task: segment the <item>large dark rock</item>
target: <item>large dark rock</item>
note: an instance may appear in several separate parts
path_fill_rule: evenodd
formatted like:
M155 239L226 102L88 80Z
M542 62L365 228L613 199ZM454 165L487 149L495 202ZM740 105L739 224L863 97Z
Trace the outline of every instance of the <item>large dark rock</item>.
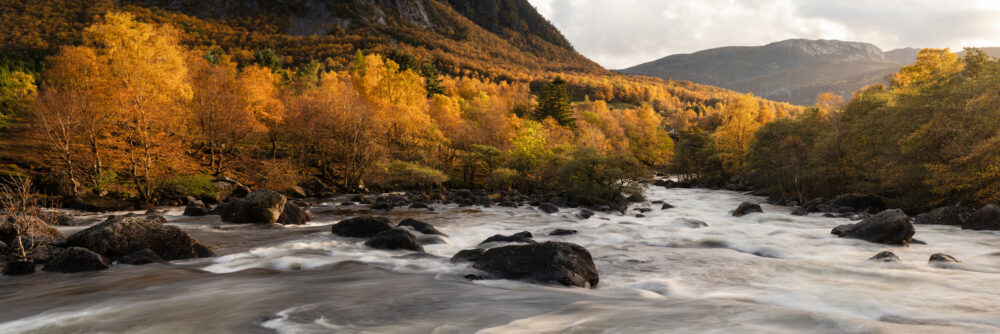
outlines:
M474 249L470 249L462 250L455 254L450 260L450 261L454 263L467 262L474 262L480 258L486 251L485 249L476 248Z
M251 193L242 198L236 200L226 205L232 207L232 211L231 222L238 224L252 223L255 224L272 224L276 223L284 209L287 199L284 195L268 190L259 190Z
M388 231L380 232L365 242L365 245L373 248L391 250L411 250L421 252L425 250L417 239L410 233L401 229L394 229Z
M983 207L970 214L965 220L961 227L964 229L979 230L1000 230L1000 207L992 204Z
M413 228L414 230L423 234L430 235L437 235L446 236L445 234L439 231L433 226L431 224L414 219L407 218L396 225L401 227L406 226Z
M361 216L343 220L332 226L332 233L340 236L362 238L370 238L381 232L388 231L395 229L389 221L389 220L383 217Z
M145 217L111 217L106 221L71 235L66 242L69 246L86 248L102 255L114 258L127 255L145 249L150 249L163 259L173 260L216 256L213 252L193 238L184 230L176 226L166 225L159 221Z
M549 233L548 235L553 236L561 236L577 234L578 232L577 230L563 229L556 229Z
M39 217L51 225L58 226L76 226L77 223L73 217L63 212L59 211L52 211L48 212L40 213Z
M948 225L961 226L965 220L966 216L974 211L974 209L960 206L949 206L945 207L941 207L928 212L916 215L914 220L914 224L931 224Z
M198 200L193 200L188 202L183 213L184 216L204 216L210 214L210 211L202 201Z
M595 288L599 282L599 276L590 253L582 247L576 244L559 242L546 242L540 244L514 245L495 248L486 251L482 256L478 258L473 266L498 278L519 280L542 283L556 283L568 286L576 286L586 288Z
M878 253L867 260L873 261L882 262L900 262L901 260L897 255L890 251L883 251Z
M831 233L840 237L860 239L875 243L905 245L909 244L916 231L910 221L908 216L900 210L896 209L883 211L867 219L855 224L848 224L835 227Z
M584 219L588 219L594 215L594 212L590 210L584 209L583 209L577 214L580 218Z
M8 261L3 269L3 274L12 276L17 275L22 275L34 273L36 269L36 265L32 260L28 259L17 259L19 260Z
M799 216L807 216L810 212L808 208L804 206L797 206L791 213L792 215Z
M732 213L733 216L740 217L752 213L763 213L763 211L759 205L754 203L742 202Z
M26 249L33 248L39 245L48 244L62 244L65 240L65 236L56 229L38 217L21 215L16 216L6 216L0 215L0 242L7 244L12 251L20 248L20 245L24 245Z
M122 264L141 265L153 263L158 262L163 262L165 261L156 254L156 253L149 249L144 249L139 251L129 254L119 259L118 262Z
M559 212L559 208L556 206L550 203L543 203L537 206L539 210L550 214Z
M290 201L285 203L281 214L278 218L277 223L284 225L302 225L312 220L312 214L307 210Z
M934 253L936 254L932 254L929 258L929 262L942 262L961 263L961 261L960 261L954 257L947 254L941 253Z
M884 201L881 197L875 195L856 193L839 195L828 203L830 206L837 207L850 207L856 212L868 212L870 213L881 212L887 209L887 207Z
M526 231L524 231L510 235L503 235L497 234L490 237L483 241L479 245L495 242L516 243L535 243L535 242L531 233Z
M675 206L669 203L663 203L661 206L661 210L666 210L674 208Z
M79 247L69 247L60 253L42 267L44 271L52 272L71 273L86 271L92 271L108 269L110 265L104 257L88 249Z

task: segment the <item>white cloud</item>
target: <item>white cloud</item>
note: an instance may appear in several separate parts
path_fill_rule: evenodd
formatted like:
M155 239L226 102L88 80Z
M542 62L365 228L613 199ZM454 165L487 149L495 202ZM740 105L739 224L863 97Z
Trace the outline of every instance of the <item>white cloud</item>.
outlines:
M693 52L716 47L735 45L761 45L790 38L833 39L868 42L887 50L902 47L929 47L1000 46L1000 1L990 0L945 1L935 0L600 0L528 0L547 18L555 24L580 52L608 68L624 68L672 54Z

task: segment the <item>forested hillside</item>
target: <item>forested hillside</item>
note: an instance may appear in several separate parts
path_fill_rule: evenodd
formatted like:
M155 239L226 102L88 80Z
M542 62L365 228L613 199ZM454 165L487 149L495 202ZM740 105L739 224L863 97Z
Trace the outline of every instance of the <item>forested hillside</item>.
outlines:
M797 117L779 120L763 126L756 134L757 139L749 150L745 172L753 183L767 186L774 195L805 200L820 196L830 197L847 192L867 192L891 198L896 205L917 210L944 205L960 204L968 206L994 203L1000 200L1000 174L997 169L1000 158L999 115L996 107L1000 102L996 89L1000 81L1000 62L977 49L967 49L961 58L946 49L925 49L920 52L916 64L902 68L892 79L890 86L877 85L858 90L848 102L829 95L822 97L818 105Z
M649 171L664 170L674 153L670 135L697 124L710 131L730 129L749 112L754 123L798 114L799 108L709 86L611 74L580 55L525 2L353 1L289 1L285 2L169 1L82 2L77 1L5 2L3 21L17 27L4 36L2 87L4 128L0 142L5 174L32 174L47 193L72 203L171 203L200 192L214 176L227 175L257 187L289 191L303 188L316 192L455 187L520 190L534 193L563 194L572 200L619 205ZM749 139L732 133L735 143L719 145L729 163Z

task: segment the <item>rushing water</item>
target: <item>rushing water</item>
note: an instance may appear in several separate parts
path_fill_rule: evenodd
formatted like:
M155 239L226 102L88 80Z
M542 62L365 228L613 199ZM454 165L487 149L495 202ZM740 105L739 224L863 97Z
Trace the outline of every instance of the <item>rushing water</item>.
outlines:
M631 209L628 214L601 213L582 221L569 208L552 215L529 208L435 206L435 211L401 209L383 215L395 221L411 217L429 222L450 236L449 243L424 246L430 256L416 256L400 251L381 251L365 247L362 240L333 236L328 226L342 219L371 212L364 206L338 206L340 198L311 208L317 218L307 226L274 228L221 224L216 216L194 218L181 216L178 207L167 212L169 221L190 231L197 239L215 248L220 257L141 266L117 265L108 271L72 274L41 273L25 276L0 278L0 333L38 332L189 333L223 332L244 333L660 333L1000 333L1000 233L965 231L951 226L917 226L916 238L928 244L902 248L833 237L829 230L847 219L790 216L788 208L764 205L765 213L736 218L727 213L741 202L762 200L735 192L654 187L647 191L648 200L662 200L677 206L667 211L648 203L637 206L654 208L639 219ZM476 271L465 264L452 264L447 259L459 250L473 247L492 234L507 234L531 230L537 240L559 240L580 244L591 252L601 276L596 290L536 285L512 281L466 281L463 276ZM892 250L904 260L898 263L867 262L867 258L882 250ZM945 265L928 264L929 255L939 252L953 255L964 263ZM573 236L550 237L545 234L557 227L581 231Z

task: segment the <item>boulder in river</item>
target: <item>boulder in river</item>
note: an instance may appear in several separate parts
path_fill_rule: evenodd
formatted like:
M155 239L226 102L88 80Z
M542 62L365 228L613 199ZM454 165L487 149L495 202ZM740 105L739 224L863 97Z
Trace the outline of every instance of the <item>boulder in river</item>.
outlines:
M400 227L407 226L414 229L414 230L423 234L430 235L435 235L446 236L445 234L437 230L435 227L428 223L414 219L407 218L396 225Z
M76 226L77 224L76 220L71 216L61 211L49 211L51 212L46 212L39 215L41 219L47 222L51 225L60 226Z
M929 261L930 262L943 262L960 263L961 261L947 254L941 253L935 253L930 256Z
M856 212L868 212L870 213L881 212L887 209L887 206L882 198L875 195L858 193L842 194L831 200L828 204L834 207L850 207Z
M462 250L455 254L450 260L450 261L454 263L467 262L474 262L480 258L486 251L485 249L476 248L472 249L468 249Z
M0 242L6 243L12 252L23 242L27 248L42 244L62 244L65 240L65 236L56 229L38 217L24 215L12 216L8 216L0 215Z
M911 223L908 216L900 210L896 209L883 211L867 219L855 224L848 224L835 227L831 233L840 237L860 239L875 243L904 245L908 245L915 233L915 229Z
M588 219L594 215L594 212L589 210L583 209L577 214L580 218L584 219Z
M156 254L156 253L149 249L144 249L129 254L124 256L117 261L122 264L141 265L148 264L156 262L161 262L165 261Z
M669 203L663 203L661 206L661 210L666 210L674 208L675 206Z
M278 218L277 223L284 225L303 225L312 220L312 215L309 211L294 203L289 201L284 204L284 208Z
M759 205L754 203L742 202L732 213L733 216L740 217L752 213L763 213L763 211Z
M52 272L71 273L86 271L92 271L108 269L110 265L104 257L88 249L79 247L69 247L47 262L43 268L44 271Z
M332 227L332 233L340 236L362 238L370 238L381 232L388 231L395 229L389 221L389 220L383 217L361 216L340 221Z
M890 262L900 262L901 260L897 255L890 251L882 251L868 259L869 261Z
M560 242L546 242L538 244L515 245L493 248L485 252L475 262L473 267L501 279L510 279L542 283L556 283L568 286L574 286L586 288L595 288L599 282L599 276L590 253L582 247L576 244Z
M561 236L577 234L578 232L577 230L563 229L557 229L555 230L554 230L547 235L552 236Z
M535 243L535 242L531 233L526 231L521 232L510 235L503 235L497 234L490 237L483 241L478 245L483 245L489 243L495 242L516 243Z
M914 224L929 224L946 225L961 226L968 214L972 213L975 209L959 206L948 206L937 208L929 212L919 214L914 217Z
M276 223L285 207L287 199L284 195L268 190L259 190L251 193L242 198L229 203L228 206L233 206L232 222L238 224L252 223L255 224L272 224Z
M421 252L425 251L417 239L410 233L401 229L394 229L392 230L384 231L377 234L364 243L365 245L376 249L397 250L411 250Z
M198 200L190 200L187 204L183 213L184 216L204 216L209 214L210 212L202 201Z
M558 207L550 203L543 203L537 206L539 210L549 214L556 213L560 210L559 209Z
M1000 207L990 204L979 209L972 213L967 217L962 225L962 229L981 230L1000 230Z
M71 235L66 241L69 246L86 248L102 255L114 258L124 256L145 249L150 249L163 259L173 260L216 256L213 252L193 238L185 231L179 227L165 224L157 220L144 217L126 217L111 217L103 222Z
M36 269L35 263L30 259L15 259L17 260L8 261L5 265L3 269L3 274L11 276L18 275L22 275L34 273Z
M807 216L810 212L808 208L804 206L797 206L791 213L792 215L799 216Z

